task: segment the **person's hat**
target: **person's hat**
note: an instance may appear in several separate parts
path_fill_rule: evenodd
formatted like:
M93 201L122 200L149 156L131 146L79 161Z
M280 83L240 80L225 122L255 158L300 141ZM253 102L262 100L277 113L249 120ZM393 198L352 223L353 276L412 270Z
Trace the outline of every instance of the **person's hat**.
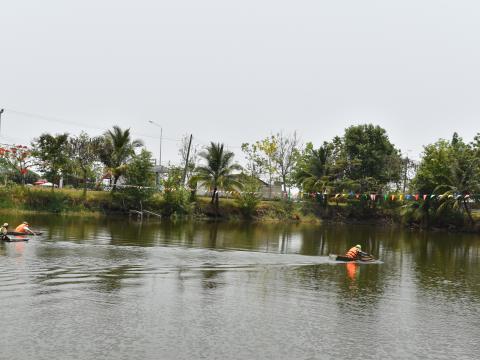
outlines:
M28 222L26 221L24 221L23 224L28 225Z
M10 225L8 223L4 223L3 226L3 227L7 227Z
M357 244L356 247L357 248L361 250L361 245Z

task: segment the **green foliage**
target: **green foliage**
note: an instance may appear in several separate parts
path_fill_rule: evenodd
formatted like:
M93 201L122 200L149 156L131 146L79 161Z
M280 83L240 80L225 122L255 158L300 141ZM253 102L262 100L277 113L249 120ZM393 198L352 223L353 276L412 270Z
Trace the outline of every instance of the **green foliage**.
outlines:
M269 186L271 188L278 174L275 164L275 154L278 148L277 138L273 135L258 141L253 144L246 143L242 144L242 150L245 154L248 161L247 167L249 170L251 176L256 177L266 175ZM271 199L271 192L269 196Z
M445 183L446 177L451 171L451 164L455 156L453 149L448 141L441 139L435 143L425 146L422 159L418 167L416 175L412 181L412 188L420 193L431 193L441 184Z
M414 201L403 205L401 209L400 214L404 223L411 225L417 224L417 225L428 228L432 226L445 227L462 227L465 223L465 218L461 212L457 211L451 207L445 207L440 211L438 210L439 204L435 201L422 201L418 202Z
M26 187L20 186L14 184L6 187L0 187L0 207L5 208L30 210L60 213L75 211L102 211L108 209L113 209L109 193L103 192L89 192L87 198L83 197L82 192L75 190L70 190L60 189L54 192L47 189Z
M189 191L183 187L182 180L183 170L178 167L171 167L168 172L168 176L163 182L163 186L164 190L162 207L161 211L163 216L169 217L173 215L178 215L180 216L190 214L192 207L190 200L191 195Z
M152 196L155 191L155 176L153 172L152 158L151 153L144 149L137 155L133 155L126 169L125 176L125 184L126 186L119 191L119 196L124 196L123 200L129 207L142 208L144 202L148 200Z
M6 175L8 180L13 182L17 184L32 184L40 179L40 176L36 173L32 171L28 170L27 171L27 172L23 174L15 169L11 170L7 170L3 175ZM2 180L1 177L0 180Z
M55 135L44 133L40 137L35 139L32 143L32 156L36 158L38 162L38 166L41 172L53 183L58 183L61 175L68 173L71 164L69 156L68 135L67 133ZM52 185L52 191L54 188Z
M411 184L415 190L421 193L440 195L440 201L434 204L437 215L449 214L446 209L466 215L472 225L474 221L471 213L470 202L464 196L477 193L480 189L480 150L478 146L478 141L467 145L455 132L451 141L440 140L433 144L425 146L424 151L424 155L420 164L416 175Z
M326 142L317 150L309 142L299 157L294 172L295 183L299 188L308 193L325 193L330 194L354 191L359 192L382 192L392 183L398 183L401 178L402 162L399 152L390 142L384 129L371 125L360 125L347 128L343 137L336 137L330 142ZM326 200L323 206L327 206Z
M249 219L253 217L256 211L257 207L260 202L262 197L261 190L261 182L257 178L249 176L245 176L242 180L242 191L238 193L235 198L235 202L244 217Z
M205 160L206 165L196 167L196 177L200 183L210 189L217 190L232 190L235 188L241 188L241 184L238 180L238 176L232 172L241 170L241 166L233 162L234 153L224 149L224 145L220 143L216 144L212 142L209 146L198 155ZM214 200L212 196L212 202Z
M109 169L113 177L113 181L114 189L116 189L116 185L119 177L125 174L127 170L127 163L135 154L135 149L144 145L141 140L132 140L130 134L130 129L122 130L119 126L114 126L113 129L108 131L104 134L103 141L99 154L100 159L105 166Z
M242 151L245 153L247 161L247 168L252 176L258 177L266 174L269 185L272 186L276 176L282 181L283 191L287 191L287 187L289 188L294 184L294 180L292 174L300 155L299 142L296 132L291 135L286 135L281 132L276 134L258 141L252 144L246 143L242 144Z
M386 185L391 182L398 182L401 176L401 158L399 152L389 140L385 130L380 127L370 124L364 125L352 126L346 129L344 134L342 146L345 178L358 182L361 191L380 190Z
M328 143L324 143L319 149L315 150L312 143L308 143L299 157L298 163L293 176L298 187L308 193L323 193L330 190L333 172L332 167L331 153L332 151L331 147Z
M80 173L83 180L83 196L86 197L87 185L87 178L89 173L92 173L93 169L94 163L99 160L99 153L102 147L102 139L98 137L91 138L86 133L82 132L79 136L71 137L69 143L69 150L73 166L73 172L77 171Z

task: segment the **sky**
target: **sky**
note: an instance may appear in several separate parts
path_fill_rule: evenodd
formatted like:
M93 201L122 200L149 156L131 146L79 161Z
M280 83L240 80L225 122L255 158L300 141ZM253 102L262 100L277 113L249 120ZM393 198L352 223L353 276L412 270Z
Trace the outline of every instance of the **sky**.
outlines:
M28 144L43 132L77 134L83 130L92 135L100 134L113 125L129 128L158 158L160 127L163 133L162 162L179 163L178 146L183 135L193 133L194 143L204 146L212 141L225 143L242 160L241 144L258 140L280 131L287 134L297 131L303 142L312 142L316 147L355 124L372 123L384 127L393 143L410 157L418 158L423 146L442 138L450 138L455 130L468 141L479 131L480 107L480 2L473 0L295 0L175 0L87 0L77 1L51 0L2 0L0 4L0 107L5 109L1 120L0 143Z

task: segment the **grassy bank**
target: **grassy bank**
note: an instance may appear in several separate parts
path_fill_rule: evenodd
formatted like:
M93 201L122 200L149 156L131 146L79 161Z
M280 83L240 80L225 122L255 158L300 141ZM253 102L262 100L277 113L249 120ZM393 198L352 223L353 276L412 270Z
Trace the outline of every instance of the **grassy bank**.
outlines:
M131 209L138 210L142 207L151 211L161 214L166 217L175 216L187 216L206 219L215 218L229 220L242 220L247 216L234 199L221 199L218 209L211 203L209 198L203 197L197 197L194 202L177 197L155 194L140 205L139 201L134 201L125 194L99 191L89 191L85 198L81 190L71 189L49 189L33 187L10 186L8 187L0 187L0 211L7 212L20 212L24 213L35 212L81 214L92 214L127 213ZM282 201L261 201L253 212L248 217L254 220L271 221L290 220L319 221L311 214L306 214L302 212L299 206L292 202Z
M480 231L480 225L467 223L460 213L446 212L442 214L428 213L420 205L416 208L415 203L406 204L398 202L381 204L355 200L334 202L323 204L313 201L294 202L289 200L261 201L247 211L234 199L221 198L218 207L211 203L209 198L199 196L193 202L187 194L178 193L162 195L157 193L142 202L131 198L128 193L118 192L88 191L85 198L81 190L69 189L50 189L15 186L0 188L0 212L39 212L99 216L103 214L128 214L129 210L146 209L160 214L164 217L188 217L198 219L236 220L240 221L245 219L264 222L302 222L317 223L323 221L350 223L383 224L395 224L418 228L440 228L465 231ZM480 213L474 212L475 220L480 219Z

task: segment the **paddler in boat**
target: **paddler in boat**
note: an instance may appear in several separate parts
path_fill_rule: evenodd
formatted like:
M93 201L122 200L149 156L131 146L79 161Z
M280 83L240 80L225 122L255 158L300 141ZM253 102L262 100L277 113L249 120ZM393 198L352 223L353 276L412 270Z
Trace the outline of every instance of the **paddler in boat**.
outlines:
M30 234L35 235L35 234L30 228L29 230L29 226L28 222L24 221L23 223L16 227L15 232L27 234Z
M354 260L360 260L362 256L368 256L370 255L366 253L361 250L361 245L357 244L357 245L348 250L345 255L348 258Z
M9 225L8 223L4 223L2 227L0 229L0 236L1 240L6 241L10 240L10 239L7 234L8 234L8 229Z

